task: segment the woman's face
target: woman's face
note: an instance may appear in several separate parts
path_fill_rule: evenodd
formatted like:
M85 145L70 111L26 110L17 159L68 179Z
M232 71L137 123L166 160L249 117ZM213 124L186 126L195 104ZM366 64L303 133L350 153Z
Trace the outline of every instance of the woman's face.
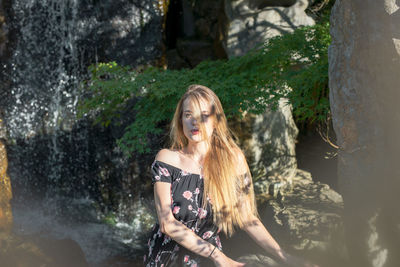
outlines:
M211 137L214 129L214 116L212 116L212 109L211 105L207 100L203 99L199 101L201 112L201 117L199 122L196 116L196 106L190 98L187 98L183 103L182 122L184 135L185 135L189 142L198 142L206 140ZM201 132L200 123L202 123L204 127L205 133Z

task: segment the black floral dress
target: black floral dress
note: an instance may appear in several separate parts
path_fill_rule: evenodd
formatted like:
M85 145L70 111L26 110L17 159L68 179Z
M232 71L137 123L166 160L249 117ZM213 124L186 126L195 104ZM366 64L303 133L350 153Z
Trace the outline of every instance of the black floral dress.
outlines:
M181 169L163 162L155 160L151 167L153 183L158 182L166 182L171 184L171 195L172 205L171 207L174 217L185 225L200 237L222 250L218 227L213 223L212 216L212 209L207 198L208 203L205 210L202 208L204 183L202 175L189 173ZM193 267L204 266L213 266L212 261L194 253L181 246L168 236L162 233L158 224L156 224L148 241L148 252L144 257L144 262L146 267L158 266L162 267L171 266L189 266Z

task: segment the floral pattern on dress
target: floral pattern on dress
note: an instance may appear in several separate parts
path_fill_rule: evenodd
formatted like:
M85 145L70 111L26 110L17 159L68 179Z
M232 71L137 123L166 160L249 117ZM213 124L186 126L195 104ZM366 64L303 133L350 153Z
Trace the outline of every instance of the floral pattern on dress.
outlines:
M183 266L198 267L199 265L197 261L189 256L190 255L185 255L183 258L183 264L182 264Z
M198 174L192 174L181 169L163 162L155 160L151 166L152 178L153 184L157 182L166 182L171 184L171 210L174 217L185 225L200 237L216 246L222 251L222 248L218 233L219 233L218 227L213 222L211 204L209 203L203 209L203 197L204 181L202 176ZM144 258L145 266L149 267L158 266L156 267L181 266L187 266L198 267L210 260L200 256L192 252L181 246L168 236L162 233L158 224L153 227L152 232L148 241L148 251Z

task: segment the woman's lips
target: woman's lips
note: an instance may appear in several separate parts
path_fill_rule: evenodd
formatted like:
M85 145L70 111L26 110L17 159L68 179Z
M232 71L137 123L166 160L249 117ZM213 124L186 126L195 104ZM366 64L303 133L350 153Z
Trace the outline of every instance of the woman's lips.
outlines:
M191 130L191 132L194 136L195 135L199 134L199 130L198 129L195 129Z

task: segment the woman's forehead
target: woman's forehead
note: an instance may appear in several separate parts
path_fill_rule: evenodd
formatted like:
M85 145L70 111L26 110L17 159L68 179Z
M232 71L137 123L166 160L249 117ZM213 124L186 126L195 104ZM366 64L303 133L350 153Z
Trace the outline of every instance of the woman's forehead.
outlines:
M198 101L198 102L194 99L190 97L189 97L183 101L183 111L197 111L199 105L201 112L209 112L211 109L211 104L207 99L201 98Z

